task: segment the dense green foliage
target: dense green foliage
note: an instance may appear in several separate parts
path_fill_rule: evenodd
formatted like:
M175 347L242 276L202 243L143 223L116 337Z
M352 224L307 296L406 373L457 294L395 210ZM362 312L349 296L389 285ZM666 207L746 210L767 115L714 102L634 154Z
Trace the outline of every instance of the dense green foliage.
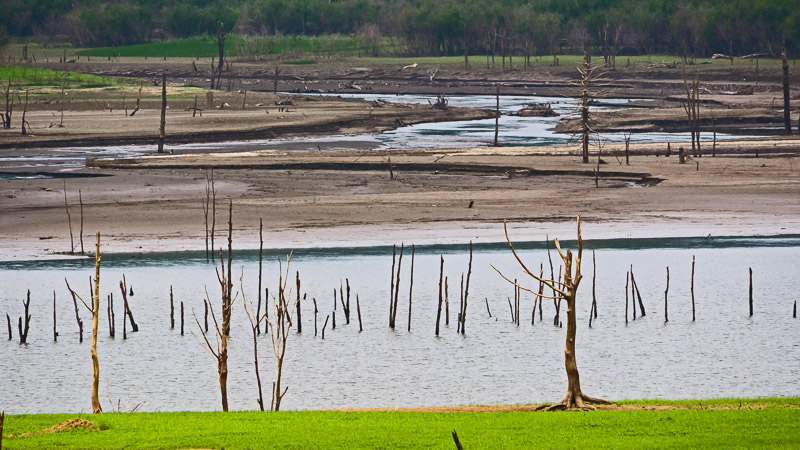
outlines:
M638 410L552 413L532 412L438 413L418 412L353 412L319 411L200 413L195 412L82 415L84 419L95 421L101 430L77 431L42 434L26 437L8 437L44 430L66 420L74 418L75 414L37 415L11 415L6 417L4 448L261 448L454 448L451 432L455 429L464 448L511 448L566 447L570 448L623 447L643 448L674 447L785 447L795 445L800 434L800 412L797 398L742 400L742 409L698 409L700 405L727 405L738 408L740 400L686 401L692 409L661 411Z
M231 34L226 37L225 54L229 56L245 56L289 53L293 52L323 54L357 50L359 46L358 40L351 36L334 35L316 36L292 35L270 36L251 36ZM171 57L211 57L219 55L217 40L214 36L207 35L199 37L186 38L116 47L98 47L76 51L76 55L96 57L120 56L127 57L142 57L146 56L156 58L166 56Z
M669 53L692 57L721 53L739 55L761 52L773 55L779 54L780 36L786 34L793 52L800 41L800 3L794 0L618 0L408 0L401 2L386 0L233 0L222 2L194 0L0 0L0 27L5 27L12 36L42 35L58 40L68 39L76 45L120 45L145 42L169 37L176 38L218 33L221 29L269 35L359 35L363 46L377 52L383 36L391 37L401 53L425 55L495 54L540 55L588 47L607 57L625 53Z

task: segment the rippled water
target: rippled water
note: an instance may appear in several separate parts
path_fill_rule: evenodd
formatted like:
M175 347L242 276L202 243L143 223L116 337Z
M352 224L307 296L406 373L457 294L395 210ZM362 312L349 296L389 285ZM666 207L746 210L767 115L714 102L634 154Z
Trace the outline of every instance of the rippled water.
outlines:
M492 263L509 275L525 280L503 245L476 245L465 336L455 333L459 278L467 270L468 254L464 245L417 247L414 276L412 330L407 332L410 253L404 255L396 331L387 328L391 248L308 250L294 255L290 277L298 270L309 299L302 304L303 334L290 334L283 383L290 388L282 404L286 409L512 403L560 400L566 388L563 360L564 328L552 327L553 305L545 301L543 322L530 325L532 296L522 293L522 325L512 325L507 300L514 292L490 267ZM797 293L797 264L800 253L800 236L767 238L614 240L587 243L597 250L598 319L588 328L592 281L591 253L584 253L583 281L578 300L578 361L586 393L610 399L796 395L800 375L800 322L790 316ZM192 311L202 318L205 287L216 307L220 293L213 266L205 264L202 253L184 253L107 256L103 261L101 294L115 293L117 339L108 338L105 300L102 304L99 349L101 372L101 400L106 410L143 403L143 410L218 410L220 406L215 362L200 345ZM91 365L89 351L90 318L87 311L80 311L87 331L85 343L79 345L73 307L64 285L64 276L87 296L92 261L40 261L0 264L0 314L8 312L14 322L14 341L0 341L0 405L9 413L90 411ZM230 352L229 398L232 409L257 409L252 341L240 294L235 304ZM333 309L333 291L346 276L351 280L353 316L348 326L338 305L335 331L329 322L325 340L315 336L312 297L317 299L319 328ZM439 255L444 254L451 299L451 325L434 337ZM648 315L625 324L625 274L632 263ZM140 331L122 339L122 308L117 285L124 273L136 294L130 300ZM234 261L236 285L243 266L247 300L256 300L257 264L255 252L236 252ZM259 340L261 376L268 402L275 369L268 336ZM21 301L29 287L32 294L29 345L18 345L15 319L22 314ZM186 336L180 336L178 313L176 330L169 330L169 285L186 307ZM548 260L540 242L519 247L532 268ZM697 321L692 323L689 287L692 255L697 255L696 288ZM264 265L266 284L274 287L278 281L278 252L270 252ZM748 317L748 267L754 268L755 316ZM665 266L670 266L669 323L664 323ZM52 290L56 290L59 341L52 340ZM359 294L365 331L359 333L355 310L355 294ZM488 300L493 317L488 317L484 298Z

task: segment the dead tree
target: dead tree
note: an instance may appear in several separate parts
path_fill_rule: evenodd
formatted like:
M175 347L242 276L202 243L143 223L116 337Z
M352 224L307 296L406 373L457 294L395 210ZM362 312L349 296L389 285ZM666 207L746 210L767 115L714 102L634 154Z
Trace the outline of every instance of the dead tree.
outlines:
M500 102L499 98L500 92L500 86L498 83L496 93L496 102L495 121L495 125L494 142L493 144L496 148L499 144L498 140L499 136L499 128L500 106Z
M76 295L74 291L70 290L72 296L74 307L76 317L76 321L79 329L79 343L83 343L83 322L79 315L79 312L77 304L77 299ZM10 338L10 322L9 324L9 340ZM66 283L66 277L65 280Z
M21 134L24 136L28 134L28 130L29 126L27 128L26 126L27 122L26 119L26 115L28 103L29 94L29 90L30 89L26 88L25 96L25 100L21 122Z
M465 327L469 288L470 281L473 256L473 250L472 241L470 241L469 248L469 257L468 270L466 280L466 284L465 288L463 292L463 303L460 316L460 331L462 335L465 334Z
M130 322L132 332L138 332L138 326L133 318L132 311L129 305L128 298L128 292L126 279L123 273L123 280L119 284L123 298L123 304L124 308L123 315L123 328L125 328L125 315ZM130 291L132 293L132 286Z
M582 150L582 163L589 163L589 137L590 133L589 120L589 71L588 52L584 51L583 69L578 71L581 75L581 82L582 86L581 95L581 122L582 136L581 140Z
M595 73L600 66L591 64L589 57L588 52L584 51L583 65L577 69L581 78L580 82L581 90L580 120L581 122L581 154L583 163L589 163L589 148L590 136L594 131L590 125L589 105L592 98L597 94L592 92L590 88L591 84L601 77L602 73Z
M687 116L689 130L691 135L692 155L697 156L701 154L700 145L699 121L700 117L699 96L699 70L690 86L684 64L683 71L683 78L686 96L686 101L682 105Z
M129 114L129 118L134 116L136 112L138 112L140 108L142 85L140 84L138 91L135 109Z
M281 267L279 276L278 291L277 295L273 296L273 314L271 319L267 317L269 324L272 346L277 365L277 371L276 380L273 384L271 406L271 410L275 411L279 411L281 402L288 389L288 386L281 392L282 371L286 350L286 346L292 324L290 319L294 312L297 303L292 301L292 294L291 289L287 289L287 284L292 253L286 257L286 268L285 275ZM323 328L323 340L325 327Z
M397 266L397 270L396 274L394 278L394 297L392 300L391 314L390 321L390 328L394 329L395 328L399 294L401 268L403 252L404 252L404 244L401 243L401 249L399 254Z
M669 280L669 268L667 265L666 272L666 279L665 300L664 305L665 319L665 323L669 322L668 317L668 302Z
M31 316L29 313L30 297L30 289L27 292L27 297L25 301L23 301L24 311L24 315L19 318L18 325L20 340L20 344L26 344L28 335Z
M113 339L115 336L115 317L113 307L113 293L110 293L108 297L108 309L109 335Z
M412 295L413 287L414 267L415 251L415 247L412 243L412 253L410 273L409 301L408 310L408 324L407 331L409 332L411 331L412 309Z
M792 135L792 128L790 114L790 94L789 73L789 69L787 60L786 43L785 36L782 36L781 43L782 74L783 95L784 105L784 117L785 135Z
M96 235L95 264L94 286L91 300L92 306L86 303L83 298L72 289L67 282L67 287L74 300L77 296L88 310L92 311L92 325L91 354L93 377L91 400L93 412L95 414L103 413L99 398L99 378L100 374L98 353L97 352L97 342L99 323L99 313L100 305L99 301L100 283L100 263L101 259L100 252L100 232L98 231ZM82 331L82 322L79 321L80 327ZM76 307L76 316L77 314L77 305Z
M79 194L80 216L80 223L79 238L81 249L80 255L85 255L83 239L84 217L83 210L82 193L79 188Z
M359 332L363 332L363 329L360 306L359 297L357 293L356 298L357 308L357 312L359 323Z
M64 189L65 207L67 216L70 235L70 254L73 254L75 249L73 233L71 223L71 216L69 210L67 198L66 180L64 180Z
M240 287L242 294L242 300L246 314L250 323L253 337L254 363L254 367L258 391L258 397L257 402L261 411L264 411L264 406L262 386L259 369L258 360L258 334L260 334L260 322L265 320L265 316L260 316L258 312L253 313L253 306L251 301L249 307L244 293L245 291L243 285L243 272L240 278ZM260 301L260 291L259 293L259 303Z
M576 296L578 287L582 278L581 269L581 262L583 246L581 231L581 216L577 217L577 255L573 260L573 254L570 249L563 253L558 238L554 239L555 246L564 263L565 267L563 282L551 279L547 280L533 273L517 254L509 238L506 224L504 224L506 239L513 255L520 266L527 275L551 288L558 297L566 301L568 321L567 326L565 354L565 367L568 379L568 387L566 396L560 403L549 406L546 410L571 409L575 408L584 409L594 409L590 404L607 403L603 400L587 396L581 390L579 373L577 365L575 349L577 325L576 312ZM520 286L520 288L536 296L547 298L533 290ZM507 281L513 284L513 282L492 265L492 267Z
M232 263L232 200L229 205L228 259L227 268L220 248L220 267L217 271L217 276L221 291L221 325L218 320L208 297L204 300L206 311L210 310L214 325L215 339L215 345L211 344L208 335L208 331L201 326L195 315L195 320L204 340L206 350L215 358L217 364L222 406L223 411L228 412L227 384L228 370L228 346L227 341L229 333L230 321L234 299L232 293L231 267Z
M443 294L442 289L443 275L444 261L443 256L440 256L440 273L438 295L438 303L436 323L435 332L436 337L439 335L441 314L442 312Z
M691 285L690 287L692 303L692 322L695 322L695 305L694 284L695 262L695 258L694 254L692 260L691 281Z
M158 148L157 153L164 153L165 132L166 110L167 105L166 88L166 73L162 71L162 96L161 109L160 128L159 135Z
M215 210L215 201L216 195L213 171L212 167L209 177L209 171L206 171L206 180L205 197L203 206L205 229L206 258L206 262L209 262L209 248L210 248L210 258L213 263L215 261L214 254ZM210 232L209 229L209 212L212 212L212 222ZM209 247L209 236L211 244Z
M389 293L390 300L389 305L389 317L388 321L389 323L389 327L392 328L392 322L394 303L394 293L395 276L396 254L396 244L394 244L393 247L392 261L391 274L390 288Z
M58 333L57 330L57 323L56 302L56 293L54 289L53 306L53 332L54 342L57 342Z
M296 273L296 302L297 324L297 333L302 333L301 311L301 307L300 288L301 284L299 274L299 270ZM347 323L349 323L349 314L346 309L345 311L347 319ZM348 295L349 293L349 285L348 287Z
M3 128L7 129L11 129L11 119L13 112L13 99L11 98L12 94L10 93L11 79L9 78L4 95L6 103L5 108L5 112L3 118Z
M220 30L218 40L218 44L219 58L217 72L218 73L217 80L217 89L221 89L222 76L222 72L224 65L224 46L225 42L224 23L220 23Z
M263 250L263 219L260 218L259 223L259 238L260 242L259 249L259 256L258 289L257 306L255 314L255 318L260 318L261 312L262 296L261 292L262 280L262 272ZM255 326L257 334L261 335L260 320L256 320ZM263 404L262 409L263 411Z

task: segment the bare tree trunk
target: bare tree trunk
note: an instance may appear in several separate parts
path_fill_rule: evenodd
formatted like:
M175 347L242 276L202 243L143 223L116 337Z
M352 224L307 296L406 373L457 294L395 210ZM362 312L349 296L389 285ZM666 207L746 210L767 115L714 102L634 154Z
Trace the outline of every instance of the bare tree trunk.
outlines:
M53 295L54 293L53 300L53 332L54 342L57 342L58 333L57 332L57 324L56 303L56 293L54 289Z
M83 238L84 218L83 209L82 194L80 189L79 191L80 216L80 230L79 235L81 250L81 254L83 255L85 254L84 247Z
M162 74L162 98L161 109L160 130L159 135L158 148L157 153L164 153L165 133L165 128L166 108L167 104L166 91L166 75L164 71Z
M782 72L784 108L784 115L785 135L792 135L792 130L790 114L790 95L789 72L786 49L785 36L782 36L781 45Z
M399 290L400 284L400 277L402 261L402 258L404 250L404 244L401 243L401 248L398 259L396 279L395 288L393 308L392 315L391 323L390 327L394 330L396 322L396 318L398 307Z
M256 311L256 330L257 334L261 334L260 323L259 319L261 316L260 312L261 308L262 298L261 290L262 282L262 272L263 250L263 219L260 218L259 223L259 238L260 242L259 251L259 262L258 285L258 300ZM263 411L263 403L261 407Z
M220 31L218 41L218 47L219 55L217 85L217 89L221 89L222 76L222 72L224 65L223 58L224 60L224 43L225 39L224 28L224 24L220 22Z
M127 285L125 275L123 275L123 280L119 283L123 298L124 306L124 317L126 314L131 324L132 332L138 332L138 326L135 321L133 317L132 312L127 299L128 293L127 289ZM125 320L122 321L125 323Z
M468 300L469 287L471 275L472 262L473 256L473 250L472 241L470 241L469 250L470 254L469 259L467 276L466 280L466 284L464 292L464 300L461 321L461 333L465 335L465 325Z
M28 99L29 95L28 94L29 90L26 88L25 98L25 102L21 121L21 132L23 136L27 135L26 120L26 118L25 120L28 103Z
M694 284L695 262L695 257L694 254L692 260L691 283L691 287L692 309L692 322L695 322L695 305Z
M413 277L414 273L415 249L415 247L412 243L412 254L410 274L409 300L408 320L408 324L407 331L410 332L411 330L412 306Z
M72 228L71 223L71 216L69 210L67 198L66 180L64 180L64 189L65 207L68 220L69 229L70 235L70 254L74 254L74 248L75 248Z
M495 124L494 146L498 146L499 128L499 122L500 112L499 108L500 100L499 102L500 87L498 83L496 90L496 101Z
M442 310L443 296L442 287L443 277L443 273L444 261L443 256L440 256L440 276L439 280L438 303L437 316L436 320L435 335L437 336L439 335L441 314Z
M100 374L99 369L99 361L97 351L97 337L98 327L99 305L99 298L96 294L94 300L93 321L92 337L91 346L91 353L93 373L93 378L91 398L93 413L96 414L103 413L99 399L99 378ZM98 259L98 268L97 272L99 273L99 256ZM96 288L94 292L98 292Z
M669 280L669 267L666 268L667 279L665 293L665 300L664 304L665 310L665 323L669 322L668 317L668 302Z
M582 145L582 163L589 163L589 137L590 133L589 120L589 91L590 69L589 65L588 52L584 50L583 69L581 72L582 93L581 104L581 117L582 135L581 139Z

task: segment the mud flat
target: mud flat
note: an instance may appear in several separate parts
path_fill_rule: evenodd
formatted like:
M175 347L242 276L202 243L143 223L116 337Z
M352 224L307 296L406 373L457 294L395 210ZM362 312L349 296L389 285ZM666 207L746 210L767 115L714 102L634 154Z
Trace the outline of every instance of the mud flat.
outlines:
M519 239L539 239L542 233L573 233L574 215L584 214L587 237L639 237L771 234L795 233L800 227L800 166L795 158L798 141L785 138L719 142L719 157L704 156L679 165L677 155L663 157L664 144L634 144L630 165L625 165L620 146L606 146L596 188L593 164L582 165L573 146L390 151L267 151L88 160L88 167L73 174L106 175L65 180L77 243L78 190L83 196L86 234L101 229L107 252L203 249L205 235L203 209L207 170L214 168L218 206L218 224L226 214L223 204L233 200L237 244L243 248L257 248L258 220L263 217L266 246L275 248L377 245L403 240L418 243L481 241L502 242L502 220L510 220ZM0 227L4 259L36 257L70 249L69 232L64 205L64 180L55 178L9 179L0 181ZM736 154L723 156L725 148L736 149ZM389 157L394 178L390 180Z
M404 125L426 122L481 119L493 117L494 112L469 108L434 109L428 105L411 105L393 102L370 102L332 97L315 97L258 92L214 91L211 103L204 89L179 86L168 86L167 144L274 138L326 134L352 134L384 131ZM155 144L158 137L160 117L160 87L150 85L142 88L140 108L134 115L139 87L134 85L72 90L65 102L63 123L60 116L59 90L52 88L40 88L31 91L32 98L25 117L30 126L30 134L22 136L19 127L0 130L0 149L120 145L131 144ZM13 120L22 115L20 106L16 106Z

